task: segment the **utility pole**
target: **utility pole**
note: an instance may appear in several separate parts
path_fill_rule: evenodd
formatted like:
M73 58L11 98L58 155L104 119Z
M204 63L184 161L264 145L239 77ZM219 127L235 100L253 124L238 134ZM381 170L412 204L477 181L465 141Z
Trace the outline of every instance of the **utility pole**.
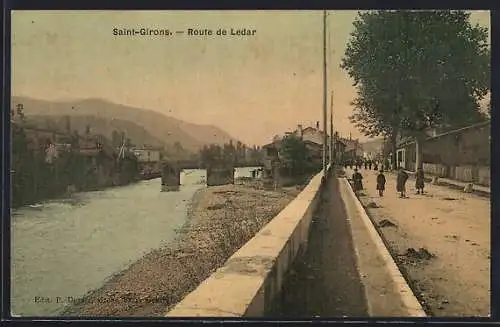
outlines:
M332 166L334 163L334 144L335 146L334 138L333 119L333 96L334 94L332 90L331 94L330 107L330 165Z
M326 176L327 160L327 139L328 141L327 134L327 73L326 42L326 22L327 12L325 9L323 12L323 82L324 86L323 99L323 137L324 135L323 142L323 170L324 176Z

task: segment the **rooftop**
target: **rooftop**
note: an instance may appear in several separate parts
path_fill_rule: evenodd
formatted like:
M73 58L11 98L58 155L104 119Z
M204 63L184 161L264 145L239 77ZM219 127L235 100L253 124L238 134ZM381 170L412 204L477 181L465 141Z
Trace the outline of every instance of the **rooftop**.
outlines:
M440 138L449 135L454 134L461 133L468 130L482 127L487 126L491 124L491 120L488 119L488 120L478 123L467 126L436 135L436 136L427 137L426 140L432 140ZM398 146L407 145L414 143L415 143L414 138L412 137L406 136L408 137L403 137L399 140L398 145Z

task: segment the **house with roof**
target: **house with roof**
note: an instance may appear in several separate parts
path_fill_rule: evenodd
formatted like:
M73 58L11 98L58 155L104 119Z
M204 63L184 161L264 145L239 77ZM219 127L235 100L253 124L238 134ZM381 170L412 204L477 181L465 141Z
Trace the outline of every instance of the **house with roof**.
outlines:
M359 141L359 139L345 138L340 138L340 140L345 146L343 156L344 161L353 161L353 162L363 157L364 153L362 144Z
M311 126L304 128L300 123L294 131L285 133L285 135L294 135L303 141L308 151L308 161L321 166L323 159L323 147L325 134L319 127L319 123L317 123L315 128ZM281 158L280 156L282 136L276 136L273 141L263 146L262 149L264 150L265 158L264 162L265 174L271 174L273 167L279 164ZM336 151L336 156L339 163L342 159L346 148L346 143L338 137L338 133L336 133L334 148ZM326 133L327 145L327 156L330 157L330 149L331 136Z
M462 181L476 181L489 186L489 174L491 155L490 151L491 141L491 121L487 120L482 122L457 129L441 133L434 131L429 131L429 136L422 142L422 161L424 165L424 171L427 170L430 174L434 173L445 177ZM409 137L404 137L399 140L397 146L397 160L399 165L409 170L414 170L416 162L416 145L414 139Z

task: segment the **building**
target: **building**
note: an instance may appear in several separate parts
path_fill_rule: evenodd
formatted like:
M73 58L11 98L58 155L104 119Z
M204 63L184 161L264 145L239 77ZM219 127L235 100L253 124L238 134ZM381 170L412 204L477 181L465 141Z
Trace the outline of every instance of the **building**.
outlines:
M344 145L344 153L343 157L344 161L355 161L358 159L362 158L364 154L363 147L360 143L358 138L354 140L352 139L340 138L340 140Z
M275 138L272 142L261 147L264 153L264 164L263 177L272 177L273 171L273 167L280 161L280 157L279 153L281 148L281 138Z
M308 151L308 161L313 163L322 164L323 156L323 145L319 143L309 140L305 139L307 140L303 140Z
M306 146L309 151L310 155L310 161L318 163L322 163L323 157L323 146L324 142L325 134L319 127L319 123L317 123L315 127L309 127L303 128L303 125L298 125L296 130L292 133L299 137L305 142ZM326 134L327 145L326 146L327 157L328 159L330 149L331 139L330 135Z
M141 173L144 175L148 175L155 174L161 172L162 168L163 148L150 146L145 145L145 146L138 148L132 148L131 151L137 158Z
M302 140L305 144L308 151L308 161L321 165L323 160L323 155L324 147L323 147L325 135L323 131L319 128L319 124L314 127L309 127L303 128L303 126L299 124L293 132L286 133L285 135L294 135ZM265 157L265 168L270 171L272 168L272 164L280 161L280 150L282 137L275 137L272 142L263 146ZM346 148L346 143L336 136L335 140L334 149L336 150L335 155L339 163L342 159ZM327 156L327 160L329 160L330 152L331 136L327 134L326 136L327 142L326 150Z
M131 150L135 155L140 163L157 163L161 161L163 148L155 147L142 147L140 148L132 148Z
M365 159L372 160L383 160L384 140L383 138L378 138L380 139L374 139L361 143L361 147L363 151L363 156Z
M424 165L424 169L431 173L435 170L439 170L439 176L465 181L482 180L484 185L489 176L489 171L491 156L490 152L491 130L490 132L491 120L483 122L429 137L422 142L422 161ZM415 141L410 138L404 138L398 143L397 152L397 160L399 165L410 170L414 170L416 162L416 152ZM462 174L463 168L460 167L466 167L467 172ZM462 176L464 174L469 175L468 177Z
M307 147L311 154L311 159L318 163L322 162L323 154L324 133L319 128L319 124L317 123L316 128L312 127L303 128L302 125L298 125L298 128L292 133L299 137L305 142ZM348 148L348 142L338 136L338 132L334 137L334 149L336 162L342 162L345 156L345 152L352 149L357 149L358 155L361 154L362 148L360 145L354 147L354 143L350 144L350 148ZM331 136L327 134L326 136L327 140L327 155L329 160L329 154L331 141Z
M63 133L51 130L33 127L23 127L24 132L27 138L30 142L30 149L39 152L45 152L46 150L51 144L58 147L61 150L68 146L68 142L67 141L70 136L65 133Z
M309 127L303 128L303 126L299 124L296 130L292 133L302 139L303 141L307 141L321 145L323 145L324 141L324 132L319 128L318 123L316 127ZM327 145L329 145L331 140L329 135L328 134L326 135L327 139Z
M341 163L344 161L344 157L346 146L346 144L341 140L337 138L335 142L334 150L335 160L336 163Z

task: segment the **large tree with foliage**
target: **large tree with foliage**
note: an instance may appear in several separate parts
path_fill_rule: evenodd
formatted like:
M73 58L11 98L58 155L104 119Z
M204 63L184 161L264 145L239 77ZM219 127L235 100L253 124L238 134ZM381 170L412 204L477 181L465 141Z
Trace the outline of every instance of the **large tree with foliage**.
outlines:
M289 168L292 175L301 176L309 171L309 162L307 161L308 155L308 151L306 146L304 142L298 137L292 134L288 135L285 135L281 141L281 147L280 154L282 162L284 166Z
M360 13L354 23L354 29L342 60L341 67L346 70L357 88L357 98L353 101L354 111L351 119L361 131L370 136L381 135L391 136L394 149L397 134L415 137L417 147L417 168L422 166L421 143L428 128L443 126L457 127L476 122L484 118L479 109L479 101L485 97L490 88L490 54L487 29L470 23L470 14L464 11L451 11L376 11Z

